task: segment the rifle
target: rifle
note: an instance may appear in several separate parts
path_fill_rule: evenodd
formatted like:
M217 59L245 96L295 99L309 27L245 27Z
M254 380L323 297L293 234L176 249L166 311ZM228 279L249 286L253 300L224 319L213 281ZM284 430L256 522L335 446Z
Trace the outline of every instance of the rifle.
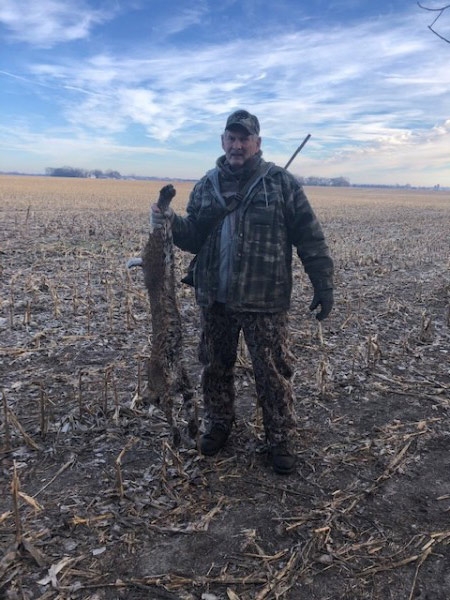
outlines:
M311 137L311 134L308 134L304 139L303 141L293 154L287 163L284 168L287 169L292 162L300 151L301 151Z

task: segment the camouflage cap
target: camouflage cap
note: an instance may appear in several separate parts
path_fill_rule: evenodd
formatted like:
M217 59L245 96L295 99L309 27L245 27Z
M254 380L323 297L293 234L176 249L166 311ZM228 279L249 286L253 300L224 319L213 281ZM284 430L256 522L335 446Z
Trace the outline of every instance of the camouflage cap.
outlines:
M259 135L260 130L260 126L257 117L251 114L245 110L237 110L230 115L227 120L225 129L229 129L234 126L238 126L242 127L251 135Z

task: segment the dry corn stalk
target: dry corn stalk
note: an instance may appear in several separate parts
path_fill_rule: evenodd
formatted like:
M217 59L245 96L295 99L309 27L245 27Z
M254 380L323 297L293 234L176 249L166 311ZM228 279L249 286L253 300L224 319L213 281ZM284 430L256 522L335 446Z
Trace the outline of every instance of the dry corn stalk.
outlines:
M121 465L124 454L137 442L133 437L132 439L128 441L117 457L115 463L116 476L116 480L118 491L119 497L123 499L124 493L123 480L122 476Z
M434 325L431 317L425 312L422 314L421 327L420 326L419 340L423 343L431 343L434 338Z
M11 486L13 505L13 511L16 529L16 543L20 545L22 538L22 526L20 516L19 505L20 483L19 478L17 472L16 462L14 460L13 469L13 477L12 481Z
M326 396L328 389L331 377L331 369L328 358L325 356L321 358L316 374L316 380L318 389L321 396Z
M2 390L3 409L4 413L4 428L5 436L4 434L5 444L5 451L9 451L11 447L11 442L9 422L8 415L8 409L6 395L4 391Z
M371 367L375 366L377 362L381 359L382 355L380 346L378 340L378 335L376 334L373 336L369 335L367 341L367 366Z
M15 415L11 410L12 409L7 408L8 413L10 421L15 428L20 432L23 437L26 444L30 447L36 450L40 449L38 444L27 434L19 421Z
M40 431L42 439L45 439L48 429L48 397L42 382L37 384L39 387L39 394L40 416Z

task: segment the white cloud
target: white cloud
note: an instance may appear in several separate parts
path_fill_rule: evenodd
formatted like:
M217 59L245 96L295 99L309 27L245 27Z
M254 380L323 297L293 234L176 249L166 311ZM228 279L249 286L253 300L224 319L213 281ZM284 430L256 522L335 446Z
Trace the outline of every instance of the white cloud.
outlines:
M103 170L110 168L118 170L125 174L133 173L137 175L161 174L159 170L170 168L174 160L186 165L190 154L150 144L144 145L120 144L111 136L104 134L90 135L80 131L76 134L72 131L57 128L40 133L30 130L25 122L11 127L0 126L0 152L3 156L1 168L5 171L17 169L16 155L26 155L31 172L43 172L47 168L67 165L87 169L99 168ZM188 166L186 169L180 168L180 176L190 177Z
M11 40L26 43L30 45L45 48L50 48L59 43L82 39L88 36L94 26L111 18L113 14L112 9L106 13L88 8L82 0L75 5L69 0L2 0L0 7L0 21L9 32Z
M382 129L377 141L371 140L369 144L358 146L348 143L333 155L326 159L317 160L308 155L302 156L301 165L293 168L294 172L311 175L346 176L354 183L392 183L433 186L438 183L448 186L449 182L445 175L449 169L448 149L450 145L450 122L448 121L422 133L407 131L399 132L394 130L388 131Z
M236 107L245 107L256 112L262 124L263 146L267 157L284 162L307 133L313 136L301 161L302 168L311 169L310 174L346 176L355 181L368 181L373 171L383 184L394 169L410 169L420 155L431 172L430 161L444 167L447 153L443 150L448 141L450 71L446 59L447 46L436 52L436 40L419 19L403 15L395 19L375 20L339 27L300 31L257 38L257 27L252 32L252 39L219 40L214 44L199 43L179 50L168 44L149 43L130 52L115 53L106 51L84 58L52 55L51 60L35 60L29 65L26 79L44 89L53 89L52 106L65 121L68 130L52 137L52 142L68 153L72 144L87 157L89 144L95 145L96 152L114 153L112 148L123 148L124 155L142 155L145 151L136 145L119 143L131 128L143 131L140 141L159 153L170 152L175 159L180 149L192 150L189 160L196 170L191 176L199 176L215 159L205 144L219 152L218 139L228 113ZM42 5L50 21L47 38L55 42L76 11L70 12L67 3L46 0ZM164 30L168 34L188 28L207 16L204 2L169 19ZM5 0L0 11L0 19L19 35L26 36L15 7L25 3ZM86 10L78 33L86 36L101 14ZM29 12L30 22L38 23L38 8ZM202 144L202 165L198 164L196 144ZM43 24L35 39L43 39ZM38 144L45 156L45 144ZM173 171L162 175L182 175Z
M177 9L169 19L164 22L163 34L166 36L174 35L194 25L200 24L207 14L207 3L204 1L197 0L191 7L183 9Z

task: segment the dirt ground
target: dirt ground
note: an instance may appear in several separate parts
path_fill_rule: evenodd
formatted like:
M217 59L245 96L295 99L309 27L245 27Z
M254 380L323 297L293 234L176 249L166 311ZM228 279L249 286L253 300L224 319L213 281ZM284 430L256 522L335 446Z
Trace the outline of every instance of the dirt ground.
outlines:
M39 599L320 600L447 600L450 596L450 279L449 192L309 188L305 189L323 224L336 264L336 303L332 316L320 327L308 310L312 291L297 259L291 319L292 349L296 357L297 471L289 477L274 474L268 462L249 360L243 346L236 369L237 422L226 448L213 458L200 457L192 441L174 449L162 411L145 403L145 362L151 347L151 320L141 270L126 271L125 260L138 254L146 239L148 206L162 184L49 181L42 179L1 178L0 355L2 405L0 415L0 597L10 600ZM200 366L197 357L198 315L191 289L180 284L179 299L183 317L186 364L196 391L201 419ZM181 205L190 187L175 181ZM180 275L189 258L177 253Z

